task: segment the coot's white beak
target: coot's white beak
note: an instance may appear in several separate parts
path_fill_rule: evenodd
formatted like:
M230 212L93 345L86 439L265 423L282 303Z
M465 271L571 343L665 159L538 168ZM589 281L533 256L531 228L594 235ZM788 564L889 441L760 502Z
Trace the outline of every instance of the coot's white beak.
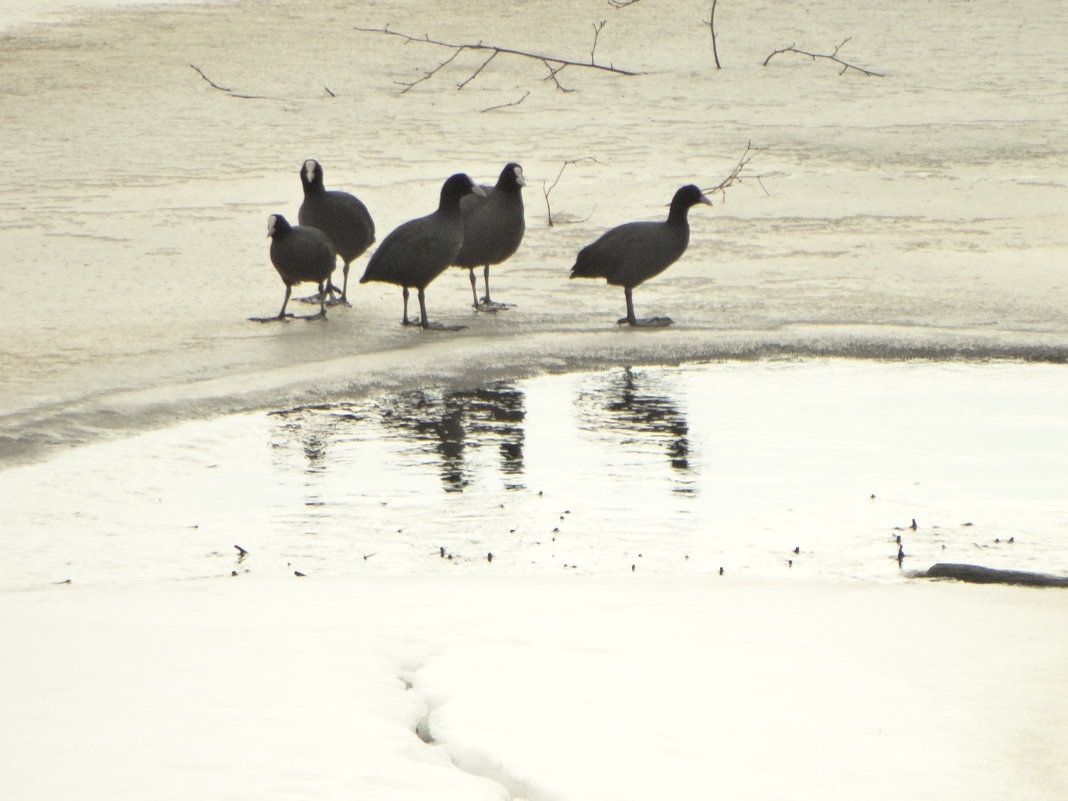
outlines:
M517 182L519 186L523 187L527 185L523 172L522 167L516 166L514 170L516 177Z
M482 197L486 197L486 192L481 186L477 184L472 184L472 193Z

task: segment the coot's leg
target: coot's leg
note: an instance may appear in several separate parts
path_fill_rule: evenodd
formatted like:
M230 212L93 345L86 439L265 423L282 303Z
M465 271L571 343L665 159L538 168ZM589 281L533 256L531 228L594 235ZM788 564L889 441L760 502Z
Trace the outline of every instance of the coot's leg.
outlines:
M632 288L628 286L624 288L627 311L626 317L619 319L616 323L621 325L625 323L634 326L638 325L635 315L632 296Z
M474 268L469 268L469 277L472 289L473 303L475 310L479 309L480 305L477 293L477 280L474 272Z
M343 267L343 272L344 278L339 303L346 306L351 306L351 304L347 298L347 286L349 274L350 264L347 260Z
M403 310L402 325L408 326L409 325L418 325L418 323L409 320L407 311L408 307L409 294L409 290L407 286L403 286Z
M670 317L657 317L638 319L635 317L631 287L625 287L625 296L627 304L627 317L619 319L617 324L622 324L626 323L632 326L639 327L665 327L669 326L674 322Z
M484 265L485 296L476 302L476 308L482 311L496 312L505 308L513 304L500 303L492 301L490 295L489 281L490 265ZM472 271L472 284L474 288L475 277Z
M247 318L251 321L266 323L264 322L287 321L286 308L290 298L291 292L291 286L287 284L285 296L281 309L278 315L273 317L255 317ZM293 317L291 313L288 317Z
M426 330L453 331L460 330L466 326L448 325L444 325L440 323L433 323L429 322L426 309L425 296L425 292L423 288L418 289L418 297L420 305L421 319L420 325Z

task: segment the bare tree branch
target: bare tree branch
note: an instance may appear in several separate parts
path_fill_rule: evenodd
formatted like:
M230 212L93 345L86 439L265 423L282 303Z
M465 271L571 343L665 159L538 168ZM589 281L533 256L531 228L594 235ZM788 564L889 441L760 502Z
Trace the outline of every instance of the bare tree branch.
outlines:
M755 181L765 193L769 194L761 179L775 175L777 173L767 173L757 174L746 171L752 159L765 148L754 148L750 142L746 146L745 150L739 160L727 176L717 186L702 190L705 195L718 194L725 199L727 189L736 184L740 184L748 180Z
M794 53L808 57L813 60L820 59L828 60L843 66L839 74L843 74L851 69L870 77L885 77L884 74L868 70L843 61L837 56L840 50L852 37L844 39L830 54L819 54L797 49L794 44L782 49L776 50L769 54L763 63L765 67L774 56L786 53Z
M498 55L508 55L540 61L551 71L549 76L561 91L567 91L560 85L556 75L566 67L574 67L597 70L627 76L636 76L644 73L617 68L613 65L598 64L593 58L599 33L604 24L599 27L594 24L595 34L590 63L580 62L551 55L540 54L522 50L479 42L452 43L430 38L428 34L418 37L390 29L388 25L383 28L367 28L356 26L355 30L367 33L375 33L402 38L406 44L421 43L449 49L455 51L448 58L413 82L399 82L404 88L402 93L431 78L452 61L465 50L478 51L491 51L491 56L485 61L465 80L458 85L457 89L462 89L475 77Z
M555 179L548 186L543 180L543 193L546 205L548 225L551 227L562 221L554 220L549 201L549 196L551 192L558 184L566 168L570 165L574 165L588 161L597 164L601 164L595 157L589 156L573 159L565 160L562 165ZM583 222L586 220L575 220L570 222Z

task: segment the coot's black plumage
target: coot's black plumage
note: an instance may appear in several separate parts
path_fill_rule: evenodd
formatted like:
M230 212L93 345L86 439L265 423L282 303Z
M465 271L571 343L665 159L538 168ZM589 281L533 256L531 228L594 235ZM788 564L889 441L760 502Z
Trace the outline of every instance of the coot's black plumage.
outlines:
M293 227L281 214L273 214L268 217L268 235L272 240L270 248L270 258L286 287L284 302L278 315L271 318L249 318L255 321L264 322L286 319L295 315L285 313L290 298L293 285L304 282L316 282L319 288L320 312L306 319L325 318L325 286L336 263L336 253L330 238L317 228L299 225Z
M496 310L504 306L491 301L489 279L490 266L504 261L514 254L522 241L525 230L524 205L521 190L526 184L521 166L516 163L509 163L503 169L495 186L482 186L486 196L468 195L461 202L464 225L463 244L453 263L469 270L474 305L475 309ZM485 296L480 300L477 294L477 283L474 268L484 266Z
M688 211L692 206L700 203L711 205L711 201L695 185L686 185L677 190L672 200L667 220L662 222L631 222L611 229L596 241L581 250L569 277L606 278L609 284L624 287L628 315L618 321L635 326L670 326L672 319L665 317L657 317L640 320L635 317L632 296L633 288L665 270L685 252L689 239Z
M429 215L405 222L390 233L375 250L360 282L378 281L400 285L403 289L404 313L402 325L420 325L424 328L445 328L428 322L425 301L425 288L452 263L461 247L463 239L463 225L460 204L463 197L473 192L479 194L484 192L466 174L458 173L445 180L441 190L438 209ZM420 322L409 321L407 311L409 288L417 288L420 307Z
M362 254L375 240L375 229L373 220L364 203L350 193L325 189L322 166L314 159L304 161L300 174L304 193L304 200L299 210L298 220L301 225L321 229L330 239L343 262L344 279L341 291L341 302L347 302L347 285L350 263Z

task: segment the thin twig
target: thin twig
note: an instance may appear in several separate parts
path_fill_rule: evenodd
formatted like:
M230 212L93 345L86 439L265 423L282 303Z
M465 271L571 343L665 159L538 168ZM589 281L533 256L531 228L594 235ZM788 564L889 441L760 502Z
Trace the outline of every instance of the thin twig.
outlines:
M754 148L750 141L742 155L730 172L719 184L711 188L702 190L705 195L719 194L724 199L726 195L726 190L735 184L740 184L747 180L754 180L766 194L770 195L761 179L777 174L773 173L752 174L746 172L748 166L754 157L765 148Z
M565 160L562 165L556 177L551 184L547 185L543 180L543 193L546 205L548 224L551 227L557 223L553 218L549 201L549 195L559 182L566 168L570 165L574 165L586 161L590 161L596 164L601 164L595 157L590 156L586 156L575 159Z
M865 69L846 62L838 57L839 50L852 38L845 38L830 54L821 54L813 53L796 48L794 44L782 49L776 50L769 54L763 63L765 67L774 56L786 53L793 53L808 57L813 60L820 59L828 60L843 66L839 74L843 74L849 70L854 70L867 76L876 77L885 77L884 74Z
M715 27L715 16L717 0L712 0L710 14L710 18L707 22L710 29L713 53L715 65L717 69L722 69L718 54L717 39L717 35Z
M459 85L461 89L474 78L496 55L508 55L540 61L550 69L550 76L562 91L566 91L559 83L555 76L564 68L570 66L603 71L625 76L636 76L644 73L617 68L613 65L599 64L592 60L592 50L590 63L585 63L550 55L540 54L513 48L476 42L453 43L430 38L428 34L419 37L392 30L387 26L380 28L368 28L356 26L355 30L367 33L375 33L402 38L406 44L419 43L450 49L454 51L450 57L412 82L397 82L404 87L402 93L407 92L416 85L431 78L460 54L466 50L477 51L492 51L492 55L468 78ZM595 35L594 48L597 44Z
M594 36L590 52L590 64L592 65L596 63L595 58L595 51L598 43L599 35L608 21L603 19L596 23L592 23L594 31Z
M460 83L458 84L457 88L462 89L483 71L482 70L500 53L498 51L494 51L470 76Z
M212 88L225 93L235 98L244 99L269 99L262 96L237 93L230 88L222 86L216 83L211 79L197 66L190 63L189 66L197 72Z
M482 109L480 113L484 113L518 105L522 103L530 94L529 89L522 97L515 101L510 102L489 107Z
M197 66L190 63L189 66L197 72L212 88L229 94L232 90L229 88L217 84L211 79Z

